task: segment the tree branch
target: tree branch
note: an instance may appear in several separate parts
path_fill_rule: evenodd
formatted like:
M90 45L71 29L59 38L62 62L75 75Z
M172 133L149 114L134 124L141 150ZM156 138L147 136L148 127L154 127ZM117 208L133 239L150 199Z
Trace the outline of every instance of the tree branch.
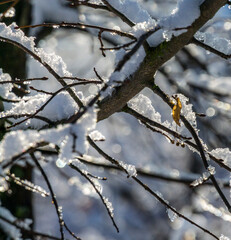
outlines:
M146 56L141 64L134 74L129 78L124 81L122 85L116 88L112 95L107 97L98 103L100 108L98 115L98 121L102 120L109 117L114 113L121 110L125 106L127 102L147 86L147 82L152 79L156 71L166 62L170 59L181 49L190 42L194 35L207 21L211 19L220 8L225 4L226 4L226 0L205 0L200 7L201 13L200 17L193 22L190 28L188 28L186 32L176 37L174 37L168 42L163 42L158 46L154 48L150 48L146 53Z

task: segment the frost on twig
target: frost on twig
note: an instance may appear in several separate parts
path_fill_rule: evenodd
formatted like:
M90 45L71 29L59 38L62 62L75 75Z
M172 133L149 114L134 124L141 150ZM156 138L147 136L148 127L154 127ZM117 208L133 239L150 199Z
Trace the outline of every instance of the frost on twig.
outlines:
M210 178L210 176L215 174L216 173L215 168L216 167L214 167L210 165L209 165L206 172L203 172L202 176L195 180L189 185L192 187L197 187L197 186L202 184Z

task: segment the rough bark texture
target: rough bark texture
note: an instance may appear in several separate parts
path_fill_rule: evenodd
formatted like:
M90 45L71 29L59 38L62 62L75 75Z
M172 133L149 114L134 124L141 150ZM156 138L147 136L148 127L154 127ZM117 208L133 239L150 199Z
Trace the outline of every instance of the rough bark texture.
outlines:
M226 0L205 0L201 7L201 14L199 18L195 20L191 27L186 30L188 31L184 33L177 37L173 37L169 42L164 42L155 48L151 48L147 51L146 56L143 62L138 69L131 78L126 80L120 87L116 88L112 96L102 100L99 104L100 109L98 115L98 121L102 120L109 117L114 113L121 110L131 98L132 98L148 85L150 81L153 81L153 77L156 71L166 62L174 56L180 50L186 45L190 42L194 34L207 22L213 17L220 8L226 4Z

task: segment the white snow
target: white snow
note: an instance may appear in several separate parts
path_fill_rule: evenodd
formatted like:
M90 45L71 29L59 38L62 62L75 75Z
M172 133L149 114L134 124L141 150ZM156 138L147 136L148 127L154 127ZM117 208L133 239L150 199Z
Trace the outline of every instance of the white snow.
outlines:
M116 9L123 14L133 22L135 23L144 22L150 20L151 20L151 18L147 11L141 8L137 0L116 0L118 1L112 0L107 0L110 4L112 6Z
M37 48L35 46L34 37L27 37L22 30L14 28L18 26L14 23L8 26L7 27L5 23L0 23L0 37L2 37L11 40L20 44L33 53L41 58L42 62L46 63L58 74L62 77L65 76L72 76L72 74L67 71L67 68L61 57L53 53L46 53L43 49Z
M57 128L39 131L33 130L21 131L23 130L12 131L6 134L0 144L0 162L11 159L14 156L20 153L25 151L29 148L35 146L36 143L42 142L46 142L56 144L62 148L59 155L59 159L66 163L73 158L72 152L73 134L77 137L75 140L75 144L78 155L86 153L88 149L89 145L86 139L88 132L94 130L96 123L96 112L94 108L90 108L88 112L75 124L59 125Z
M224 162L226 164L230 166L231 166L231 150L230 152L229 148L218 148L214 149L209 153L218 159L222 159Z
M92 131L89 135L89 137L94 141L104 141L105 140L105 136L103 136L103 134L97 130Z
M207 33L199 32L199 31L195 34L195 38L200 41L209 46L225 54L230 55L231 53L231 41L227 39L219 37L217 34L211 33L205 32Z
M172 11L171 15L161 19L159 23L161 27L167 30L173 30L177 28L181 28L188 27L200 16L200 5L205 1L203 0L179 0L177 4L177 7Z
M152 105L152 103L150 99L146 96L142 94L139 94L138 96L132 99L128 102L128 106L146 117L150 119L159 123L161 123L161 117L160 113L156 111Z

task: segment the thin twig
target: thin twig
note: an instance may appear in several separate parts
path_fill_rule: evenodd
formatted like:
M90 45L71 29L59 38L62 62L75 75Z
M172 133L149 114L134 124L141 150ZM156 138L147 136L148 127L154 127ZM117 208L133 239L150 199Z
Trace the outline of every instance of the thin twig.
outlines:
M45 27L62 27L83 28L88 28L97 29L103 32L109 32L115 34L116 34L122 37L126 37L131 39L136 40L136 37L133 35L132 34L121 31L114 29L107 28L94 25L87 24L81 23L70 23L62 22L60 23L46 23L34 25L28 25L17 27L15 28L18 29L28 28Z
M147 170L140 168L136 168L138 176L146 177L152 179L158 179L162 181L177 183L182 184L186 184L187 186L200 177L200 175L198 174L191 174L191 176L187 173L180 173L180 175L179 176L175 176L169 173L169 169L167 169L163 174L163 170L161 173ZM112 170L123 171L125 171L117 166L100 162L86 160L86 159L82 157L78 157L78 160L90 166L101 167L105 169ZM229 188L230 186L229 181L224 181L223 179L219 179L219 184L220 182L222 186ZM209 181L202 183L204 184L199 186L213 186L213 184Z
M200 153L201 158L206 169L207 170L209 166L205 154L202 144L195 130L184 116L181 115L180 117L185 126L191 134L195 141L198 148L198 150ZM164 102L168 104L172 109L174 105L171 100L169 96L162 91L157 85L154 85L151 81L150 83L150 89L156 94L160 97L161 97ZM223 193L221 189L218 184L214 175L210 175L212 176L210 178L213 183L215 188L226 206L229 212L231 212L231 207L227 199Z
M211 232L208 230L204 228L187 217L176 210L175 208L168 204L166 200L165 200L161 197L155 192L151 189L138 178L136 176L132 176L133 179L147 191L158 200L158 201L169 209L171 210L180 217L203 231L218 240L219 240L219 238ZM90 145L101 155L107 160L114 163L118 162L118 161L114 159L107 154L92 141L89 141ZM123 168L123 170L126 174L126 169Z
M49 193L45 191L42 187L35 185L31 182L27 180L23 180L18 177L17 177L13 174L8 173L7 175L8 176L4 178L8 181L11 179L17 184L20 186L24 187L27 190L38 193L39 194L44 197L48 197L49 195Z
M95 185L95 184L91 179L91 178L75 165L71 163L68 165L73 169L74 169L78 172L84 177L85 177L85 180L86 178L95 190L96 192L99 196L102 202L106 208L109 216L110 217L113 224L117 231L118 233L119 231L119 229L117 225L114 220L112 213L108 207L106 201L105 203L105 199L102 195L99 190Z
M63 87L67 86L66 82L62 79L50 65L44 61L36 54L32 51L27 48L18 42L7 38L3 37L0 36L0 41L4 41L14 45L30 55L36 60L42 64L56 79ZM83 104L76 94L74 92L72 89L69 89L67 90L70 95L78 105L79 107L83 106Z
M32 159L40 171L47 185L51 195L52 201L53 205L54 204L58 218L59 222L60 228L61 239L64 240L64 233L63 228L64 222L62 217L62 213L60 212L60 208L56 199L56 197L53 191L53 189L49 180L45 172L38 161L33 152L29 154L30 155Z
M108 9L121 19L121 20L127 24L131 27L132 27L136 24L134 23L122 13L116 9L109 3L108 2L107 0L102 0L102 2L106 5Z

